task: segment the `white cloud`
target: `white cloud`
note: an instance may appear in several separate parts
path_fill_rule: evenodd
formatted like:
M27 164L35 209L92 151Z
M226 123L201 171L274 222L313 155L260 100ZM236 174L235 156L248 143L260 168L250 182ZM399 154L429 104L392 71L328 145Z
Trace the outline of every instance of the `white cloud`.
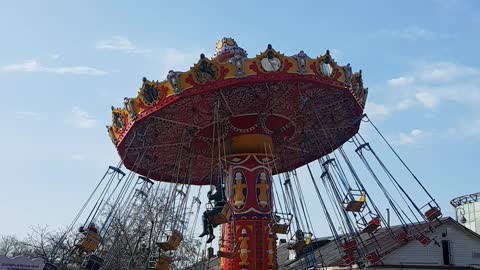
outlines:
M20 64L15 64L4 66L1 70L8 72L42 72L58 74L63 75L63 74L86 75L90 75L94 76L103 75L107 74L107 72L95 68L82 66L62 67L54 68L46 67L42 65L35 60L30 60Z
M372 102L367 102L365 107L365 111L368 115L369 117L376 118L383 118L387 116L390 112L390 111L384 104L380 104Z
M26 72L35 72L42 71L45 69L35 60L30 60L20 64L15 64L4 66L3 69L5 71Z
M412 77L399 77L397 78L391 79L387 81L388 86L392 87L393 88L402 88L410 86L414 81L415 79Z
M449 62L414 62L412 66L411 70L399 77L387 81L386 83L389 88L396 91L390 96L396 96L395 98L399 100L397 104L385 106L390 112L395 111L402 111L413 107L418 104L429 110L437 108L441 104L447 102L452 102L472 108L477 107L480 102L480 68L472 67ZM406 99L409 102L405 103ZM390 109L394 107L397 109Z
M107 50L118 51L126 53L137 54L146 54L150 53L150 50L146 49L142 49L138 48L127 38L119 36L117 36L110 39L102 40L97 42L96 44L96 48L98 49Z
M415 105L415 101L414 101L410 99L400 100L397 104L394 105L394 111L405 111L411 108Z
M433 32L427 29L421 28L417 26L412 26L407 28L392 30L394 29L385 29L380 31L382 34L390 36L396 38L404 39L414 41L423 39L424 40L430 40L436 38L436 34Z
M403 132L398 135L391 140L393 144L398 145L411 145L417 143L422 139L432 134L430 132L426 132L419 129L414 129L407 133L403 133Z
M77 67L64 67L53 69L52 70L53 73L62 74L68 74L87 75L104 75L107 73L106 72L95 68L79 66L75 66Z
M86 156L81 154L75 154L71 156L71 159L74 160L78 161L82 161L86 159Z
M367 102L366 104L365 111L368 115L370 117L374 119L382 119L386 117L390 114L396 112L408 110L410 108L415 105L415 102L409 99L405 99L407 100L402 100L398 102L398 103L391 106L388 106L384 104L381 104L373 102Z
M414 71L417 75L420 80L428 82L449 82L463 78L467 78L480 75L480 70L476 68L469 67L449 62L437 62L429 63L425 62L421 62L414 65Z
M442 123L451 127L443 128L442 134L457 138L462 138L476 139L480 137L480 106L480 67L468 66L452 62L429 62L421 61L413 63L411 69L395 79L387 81L386 85L390 87L393 91L389 94L390 104L385 104L381 107L377 106L375 111L380 113L385 117L396 111L400 111L415 107L420 107L426 110L428 115L429 111L434 110L439 117L449 114ZM393 142L399 145L406 145L415 143L424 138L431 133L421 131L421 130L403 133L391 138ZM462 118L461 113L465 113L466 116Z
M61 56L61 54L55 53L51 53L48 55L52 60L56 60L60 58Z
M434 95L432 93L426 92L419 92L415 94L416 99L427 108L431 109L436 107L438 103L438 98Z
M73 107L72 110L72 114L73 122L77 128L92 128L96 127L98 121L91 116L85 111L78 107Z

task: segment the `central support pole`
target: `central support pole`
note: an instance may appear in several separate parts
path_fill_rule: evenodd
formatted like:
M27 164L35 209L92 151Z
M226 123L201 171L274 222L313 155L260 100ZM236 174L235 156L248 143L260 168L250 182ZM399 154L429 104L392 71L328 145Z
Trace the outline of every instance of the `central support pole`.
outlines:
M273 163L272 156L268 154L272 149L272 141L269 136L254 134L235 136L232 140L232 155L227 158L228 168L226 186L227 197L233 210L232 221L222 226L221 233L221 251L231 254L231 258L221 258L221 266L225 270L260 270L277 269L276 246L276 235L271 233L269 226L272 214L272 172L271 167Z

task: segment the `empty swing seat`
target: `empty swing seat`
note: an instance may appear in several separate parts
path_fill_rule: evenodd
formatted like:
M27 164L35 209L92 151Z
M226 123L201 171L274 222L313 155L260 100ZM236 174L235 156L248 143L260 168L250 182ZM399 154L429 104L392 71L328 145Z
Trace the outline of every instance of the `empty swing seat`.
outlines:
M166 237L168 238L165 240L167 241L158 243L158 245L162 250L167 251L172 250L176 250L179 246L181 242L183 239L183 235L177 230L173 230L171 235Z
M432 208L425 212L425 217L431 222L432 222L438 219L442 215L441 210L437 207L432 207Z
M344 262L348 265L349 265L353 264L355 259L354 254L354 253L356 250L357 244L355 240L353 239L351 240L346 242L343 247L344 248L343 250L345 255L342 258Z
M272 233L281 234L288 234L290 227L291 221L293 217L293 215L289 213L281 213L275 212L273 215L271 222L269 225L270 226L270 230Z
M345 254L342 258L345 264L349 265L353 264L354 260L354 256L353 253L347 253L349 254Z
M208 247L207 250L206 259L209 260L213 258L214 256L214 251L213 247Z
M217 256L221 258L230 259L232 259L233 260L238 250L238 245L235 244L232 251L224 251L220 250L217 252Z
M272 224L271 225L271 230L273 233L280 234L288 234L289 230L289 224L284 224L274 223Z
M398 242L403 242L407 241L408 236L405 232L402 232L398 233L395 237Z
M227 223L230 221L232 215L232 211L230 205L227 203L225 203L221 212L217 213L218 214L211 215L208 217L209 223L213 225L218 225L222 224Z
M86 257L82 264L82 268L86 270L99 270L101 267L103 263L103 259L98 256L91 254Z
M88 232L83 239L82 239L80 244L79 245L79 249L84 252L89 253L90 253L94 252L97 248L100 241L98 234L94 232Z
M362 231L364 233L372 234L381 226L380 219L379 217L376 217L372 219Z
M357 246L357 244L355 240L353 239L345 243L344 248L344 252L347 253L353 253L355 250Z
M234 259L234 254L233 252L219 251L217 252L217 256L222 258L229 259Z
M431 240L426 236L423 234L422 234L418 236L417 239L421 244L425 246L429 244Z
M371 264L374 264L378 262L379 260L380 262L380 257L377 252L374 251L374 252L369 253L367 256L367 257Z

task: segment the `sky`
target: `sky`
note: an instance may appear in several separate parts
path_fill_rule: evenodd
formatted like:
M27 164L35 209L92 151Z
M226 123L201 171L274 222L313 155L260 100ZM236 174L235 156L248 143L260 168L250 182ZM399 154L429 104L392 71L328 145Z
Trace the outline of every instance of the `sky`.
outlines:
M339 65L350 63L355 70L362 69L364 81L369 90L366 110L368 114L441 205L446 215L453 216L454 211L448 202L454 197L480 191L478 186L480 139L480 59L479 54L480 2L455 0L397 1L244 1L237 2L189 1L19 1L0 2L0 88L2 124L0 135L0 234L26 235L32 225L43 224L56 228L69 224L109 165L117 164L119 158L106 133L105 125L110 124L111 115L110 106L122 106L123 97L136 97L143 76L153 80L164 80L169 69L186 70L198 60L200 53L211 56L217 41L224 36L233 38L252 56L262 52L269 43L280 52L291 55L303 50L311 56L322 55L328 48ZM408 179L404 184L412 188L413 197L424 197ZM323 220L315 218L322 235L329 235ZM306 182L305 196L313 202L317 198ZM371 130L361 127L363 132L381 145ZM305 176L305 169L301 169L301 177ZM381 155L389 152L380 150Z

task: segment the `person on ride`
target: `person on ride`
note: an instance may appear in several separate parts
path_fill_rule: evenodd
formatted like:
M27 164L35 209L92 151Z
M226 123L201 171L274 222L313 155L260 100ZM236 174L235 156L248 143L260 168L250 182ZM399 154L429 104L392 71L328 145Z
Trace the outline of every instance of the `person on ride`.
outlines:
M98 231L95 224L92 222L85 228L84 226L80 226L78 230L78 231L81 235L78 242L75 244L71 252L69 253L73 255L77 250L80 256L83 252L87 251L86 248L90 248L91 246L95 246L95 250L98 243ZM94 244L91 244L93 240Z
M98 232L98 231L94 223L93 222L89 224L87 228L87 231L93 233L97 234Z
M221 212L222 211L225 204L225 198L224 187L220 186L218 190L213 194L211 189L207 194L208 200L213 202L214 207L212 209L208 210L205 211L202 216L203 226L203 231L201 235L198 237L203 237L207 235L208 234L210 235L207 241L207 243L208 243L212 242L215 237L213 233L213 228L217 226L219 224L213 224L213 225L209 223L208 218L209 216L213 216Z
M306 247L305 239L305 235L303 231L299 229L295 232L295 242L293 246L294 249L296 253L296 256L299 257L303 254Z
M80 226L78 230L78 232L84 235L87 235L89 233L93 233L97 234L98 232L98 231L94 223L92 221L88 226L86 229L84 226Z

